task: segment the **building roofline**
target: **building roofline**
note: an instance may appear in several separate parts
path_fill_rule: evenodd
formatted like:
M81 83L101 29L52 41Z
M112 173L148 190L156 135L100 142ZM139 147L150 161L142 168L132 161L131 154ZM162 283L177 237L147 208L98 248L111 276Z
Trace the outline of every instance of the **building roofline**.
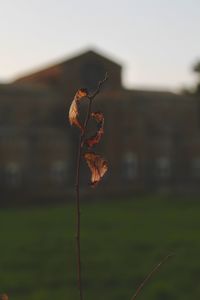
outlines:
M27 79L40 74L46 71L46 72L55 70L62 66L64 64L69 63L81 58L82 57L89 54L96 55L114 64L120 68L122 68L121 64L113 60L108 56L110 55L104 54L100 49L100 51L93 48L89 48L76 53L71 56L66 57L58 60L50 64L48 64L48 63L43 66L36 67L36 68L29 72L24 72L24 74L17 76L18 77L11 82L16 83L17 83L24 79Z

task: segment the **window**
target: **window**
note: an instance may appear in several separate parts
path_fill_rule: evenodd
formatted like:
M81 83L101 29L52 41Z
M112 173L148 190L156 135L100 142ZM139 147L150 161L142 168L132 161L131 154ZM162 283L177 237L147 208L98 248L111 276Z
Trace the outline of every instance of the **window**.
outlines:
M123 173L125 178L129 180L132 180L136 178L138 169L138 162L136 154L130 151L128 152L126 152L123 158Z
M56 161L52 164L51 169L51 175L53 182L55 182L57 184L61 184L65 182L67 175L67 167L66 162L62 161Z
M105 75L106 71L104 68L104 66L100 63L96 61L88 61L83 65L81 70L83 85L85 85L90 90L95 90L97 82L103 79Z
M156 173L158 177L163 178L168 178L170 176L171 172L171 163L169 158L164 156L160 157L156 160Z
M192 172L194 177L199 178L200 178L200 157L196 157L198 158L193 159L192 164Z
M21 175L20 168L19 164L14 162L11 162L7 164L5 169L6 175L6 182L8 186L14 187L19 186L21 178Z

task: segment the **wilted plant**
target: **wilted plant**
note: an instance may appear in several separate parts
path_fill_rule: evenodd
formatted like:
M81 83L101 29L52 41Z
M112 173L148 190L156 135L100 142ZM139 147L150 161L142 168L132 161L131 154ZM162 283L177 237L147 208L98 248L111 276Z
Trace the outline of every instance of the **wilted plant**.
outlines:
M76 187L76 236L77 258L77 270L78 284L80 299L83 299L82 285L81 274L81 261L80 238L80 197L79 193L80 185L80 167L81 159L84 158L91 172L91 186L94 187L97 185L108 169L108 164L106 160L98 154L92 151L93 147L99 143L101 139L104 132L104 117L102 112L92 112L92 101L97 95L100 91L102 86L108 78L107 73L104 79L100 81L97 88L95 92L90 95L87 90L82 88L77 91L73 100L70 107L69 114L69 120L70 124L79 128L80 132L77 154L76 182L75 189ZM88 108L83 125L79 119L79 107L82 101L88 100ZM97 123L97 131L92 137L86 138L88 123L90 119L94 119Z
M69 112L69 121L71 125L76 126L80 130L79 141L77 148L77 155L76 178L76 183L75 187L76 191L76 236L77 258L77 277L80 300L83 300L82 280L81 273L81 260L80 229L81 228L80 217L80 166L82 157L86 162L91 172L91 186L95 187L99 182L107 171L108 169L108 164L106 160L98 154L92 151L93 147L99 143L103 135L104 131L104 116L102 112L92 112L92 102L94 98L98 95L103 85L108 78L107 73L104 79L100 81L96 90L93 94L89 94L87 89L83 88L79 89L76 93L70 107ZM146 284L151 278L169 258L173 256L173 254L168 254L158 263L144 279L138 287L131 300L135 300L138 296L143 288ZM88 100L88 106L86 115L83 125L79 119L79 107L82 101ZM92 119L96 120L97 128L96 133L92 136L88 138L87 137L88 122Z

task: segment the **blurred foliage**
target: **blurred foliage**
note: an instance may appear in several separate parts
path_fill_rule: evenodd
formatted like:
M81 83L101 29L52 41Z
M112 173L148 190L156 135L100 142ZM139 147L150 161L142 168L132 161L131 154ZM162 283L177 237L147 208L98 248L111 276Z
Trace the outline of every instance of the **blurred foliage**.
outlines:
M199 234L200 230L200 202L194 199L181 199L159 197L155 198L147 197L146 198L124 199L113 201L102 200L82 204L81 214L82 220L82 237L83 280L85 299L90 300L108 299L113 300L130 299L136 288L149 271L167 254L171 251L175 252L175 256L169 260L151 280L141 293L139 299L158 300L178 300L199 299L200 293L199 281L200 275L200 262L199 258L200 248ZM0 293L8 293L9 299L17 300L78 299L78 293L76 287L76 269L74 217L75 217L74 204L70 204L63 206L56 205L49 207L35 207L23 209L2 209L0 213L1 227L0 267Z
M183 87L181 91L182 94L191 96L195 96L199 97L200 95L200 61L198 61L193 65L192 70L197 76L197 80L194 86L190 88L185 88Z

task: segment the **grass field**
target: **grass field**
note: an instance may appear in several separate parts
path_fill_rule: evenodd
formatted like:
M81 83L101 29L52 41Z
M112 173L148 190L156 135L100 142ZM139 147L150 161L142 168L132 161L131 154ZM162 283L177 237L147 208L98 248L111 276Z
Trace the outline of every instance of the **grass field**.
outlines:
M148 198L123 199L110 202L102 201L87 203L82 205L82 245L84 300L130 300L136 288L143 278L153 267L160 260L171 251L175 252L175 256L168 261L152 279L145 288L138 299L171 300L200 300L200 201L188 199L182 199ZM76 287L76 265L74 233L74 204L40 207L21 209L1 209L0 216L0 293L5 292L9 294L11 300L75 300L79 298Z

